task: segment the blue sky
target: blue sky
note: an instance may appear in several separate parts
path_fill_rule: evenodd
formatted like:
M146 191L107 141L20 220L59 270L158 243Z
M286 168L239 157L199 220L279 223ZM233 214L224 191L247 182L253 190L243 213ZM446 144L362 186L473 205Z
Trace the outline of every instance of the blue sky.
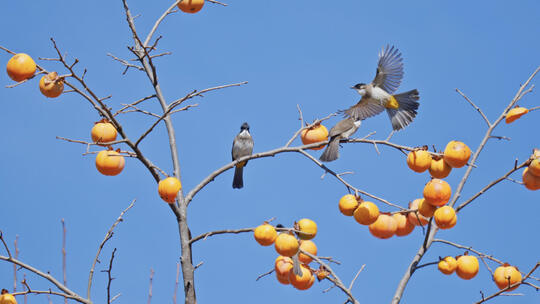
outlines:
M209 3L196 15L179 13L169 16L159 29L159 51L172 51L172 55L157 60L158 76L166 98L171 101L196 89L249 80L247 85L213 92L192 101L199 106L174 116L185 192L213 171L229 162L231 143L243 121L250 122L256 153L282 146L299 127L297 103L308 121L319 118L356 103L359 97L349 86L373 80L379 49L388 43L402 50L406 74L399 91L417 88L420 92L420 111L414 122L391 140L407 146L435 145L440 150L452 139L461 140L476 150L486 128L479 115L454 90L459 87L494 121L540 62L540 3L531 0L510 4L505 1L477 2L391 1L299 1L283 2L230 0L228 8ZM153 303L168 303L172 298L179 251L177 225L167 205L159 199L154 181L142 165L130 158L119 177L104 177L95 170L93 156L81 156L86 147L57 140L55 136L89 140L92 123L100 119L87 103L72 92L52 101L40 95L36 79L11 90L3 87L12 81L1 72L0 99L5 113L0 123L4 132L0 178L1 229L10 245L18 234L21 260L61 278L61 218L67 222L67 286L85 296L87 277L97 247L118 215L135 198L136 203L105 248L94 279L93 302L105 302L106 268L112 249L117 247L112 292L122 294L116 303L142 302L147 300L150 268L154 269ZM189 223L194 236L212 230L254 227L270 217L287 226L301 218L311 218L320 225L316 241L320 255L333 257L343 264L333 268L347 284L364 263L366 266L352 291L361 303L388 303L398 282L424 238L419 228L407 237L377 240L363 227L338 212L337 203L347 189L330 175L321 180L322 170L300 154L282 154L276 157L250 161L245 170L245 189L232 190L232 170L218 177L189 205ZM144 74L132 70L122 77L123 67L107 57L107 52L123 58L132 58L126 47L132 43L120 1L5 1L0 8L1 46L36 57L55 57L49 38L53 36L68 58L79 58L79 69L88 68L86 80L100 96L112 95L109 105L114 108L153 93ZM284 302L338 303L346 297L336 289L323 294L329 283L323 281L304 293L278 284L272 276L254 282L257 276L271 269L277 253L256 244L251 234L215 236L193 246L194 263L205 262L195 273L198 303L225 301L269 303ZM438 237L467 245L527 270L539 260L538 230L539 194L507 180L485 194L460 213L456 228L438 233ZM345 178L355 186L403 206L419 196L429 174L417 174L408 169L402 152L381 146L379 156L370 144L348 144L343 147L340 159L328 165L337 172L354 171ZM510 137L511 141L490 140L461 196L467 198L512 167L515 159L525 160L539 143L536 133L540 111L534 111L511 125L501 124L493 134ZM470 303L498 290L482 264L479 275L470 281L444 276L431 266L417 271L406 289L402 303ZM129 1L139 31L143 36L172 1ZM140 145L147 156L166 171L173 173L163 124ZM384 139L392 129L385 113L365 121L356 135L360 137L376 130L375 138ZM120 118L129 136L135 138L153 123L152 118L135 113ZM538 301L538 293L526 285L516 290L525 296L496 298L490 303L532 303ZM433 262L441 256L462 254L462 250L435 243L423 261ZM0 263L0 287L13 288L12 264ZM32 289L46 289L52 286L38 277L26 276ZM456 168L447 179L454 190L466 170ZM535 91L519 103L527 108L540 105L538 95ZM53 62L37 61L47 69L65 72ZM47 303L46 296L30 296L31 303ZM158 105L150 100L146 109L157 111ZM339 120L333 118L326 123L329 128ZM0 58L6 63L10 56L3 52ZM378 205L383 211L394 211L383 205Z

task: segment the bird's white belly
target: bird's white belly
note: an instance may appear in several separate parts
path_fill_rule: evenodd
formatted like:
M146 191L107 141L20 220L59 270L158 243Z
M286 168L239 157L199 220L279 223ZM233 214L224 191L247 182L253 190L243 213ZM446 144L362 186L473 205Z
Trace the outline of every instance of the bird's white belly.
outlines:
M381 105L384 105L390 98L392 96L382 89L378 87L374 87L372 90L371 95L372 99L374 99L380 102Z

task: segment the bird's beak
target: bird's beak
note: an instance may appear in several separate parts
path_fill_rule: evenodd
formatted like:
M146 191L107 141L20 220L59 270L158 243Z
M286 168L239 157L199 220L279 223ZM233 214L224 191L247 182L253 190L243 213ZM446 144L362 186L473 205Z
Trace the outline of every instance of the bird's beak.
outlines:
M351 89L355 89L355 87L353 86L351 87L349 88Z

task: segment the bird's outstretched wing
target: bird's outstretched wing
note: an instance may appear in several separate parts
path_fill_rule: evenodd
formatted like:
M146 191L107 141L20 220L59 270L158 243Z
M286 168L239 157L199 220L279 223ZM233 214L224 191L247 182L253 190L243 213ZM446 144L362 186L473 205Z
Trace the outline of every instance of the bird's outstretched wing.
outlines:
M342 111L346 117L351 117L355 120L363 120L370 117L374 116L382 112L386 108L378 103L367 102L371 99L363 97L359 102L348 109L344 111Z
M403 69L403 64L401 54L398 49L393 46L386 45L379 54L379 58L377 70L376 75L373 81L373 84L381 88L390 94L394 93L400 85L404 74Z

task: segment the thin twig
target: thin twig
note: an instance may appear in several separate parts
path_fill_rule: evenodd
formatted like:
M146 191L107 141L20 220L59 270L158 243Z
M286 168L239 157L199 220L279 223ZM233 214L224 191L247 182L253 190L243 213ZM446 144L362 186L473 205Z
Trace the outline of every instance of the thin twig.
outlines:
M113 300L110 295L112 280L114 280L114 278L112 276L112 268L113 262L117 248L114 248L111 254L111 257L109 263L109 268L106 270L101 271L103 272L107 272L108 276L108 281L106 290L107 292L107 303L110 304Z
M68 288L48 273L45 273L27 264L26 264L19 260L12 257L0 256L0 260L1 260L15 264L43 278L49 281L59 289L66 294L70 296L70 299L76 300L78 302L88 304L93 304L90 300L83 298Z
M505 263L500 260L496 258L495 258L491 255L485 254L481 252L474 249L470 246L461 245L456 243L441 239L434 239L433 242L443 243L457 248L462 249L469 251L470 251L481 257L484 257L501 265Z
M63 236L62 241L62 265L63 279L63 283L66 287L67 286L67 282L66 265L66 231L65 220L63 219L62 220L61 219ZM64 303L67 304L67 298L64 298Z
M173 297L173 304L177 304L177 294L179 282L180 267L180 263L178 261L177 264L176 277L175 281Z
M92 282L94 271L96 265L99 260L99 256L104 246L109 239L113 237L115 227L121 222L123 221L123 217L126 212L133 207L134 204L136 200L133 200L127 208L123 210L119 216L107 232L104 239L103 240L99 246L95 257L93 261L92 266L90 270L89 275L87 286L87 298L90 298Z
M323 266L330 274L333 278L328 278L332 282L347 295L349 301L354 304L359 304L358 300L356 300L349 289L343 284L341 280L328 264L324 262L318 257L312 254L301 249L299 249L300 252L308 256L317 262L318 264Z
M472 102L467 96L458 89L456 87L456 92L458 92L463 98L469 102L469 104L475 108L482 117L488 126L489 127L491 127L491 124L486 116L479 107Z
M367 264L363 264L351 282L348 288L350 290L352 290L352 288L356 280L365 267L366 265Z
M214 0L207 0L207 1L212 3L217 4L224 6L228 6L227 4Z
M271 269L271 270L262 274L257 277L255 281L257 281L262 278L271 274L275 271L275 269Z
M151 267L150 271L149 288L147 304L149 304L151 303L152 293L153 281L154 271Z
M516 166L512 166L514 167L511 169L502 176L498 178L491 182L470 198L462 203L455 209L457 214L458 211L459 212L465 207L477 198L488 190L502 181L509 178L510 175L516 171L528 165L529 161L528 160Z
M194 91L190 93L184 97L175 101L170 104L164 112L139 138L135 143L135 146L138 146L141 141L149 134L150 134L155 127L163 120L168 117L170 113L174 108L178 106L184 101L203 94L207 92L221 89L236 86L247 84L247 80L243 82L237 83L218 86L201 90L202 91Z
M18 241L18 235L16 235L15 238L14 243L15 255L15 259L18 259L19 254ZM14 274L14 286L13 291L16 292L17 288L17 268L15 264L13 264Z
M117 116L118 114L122 113L122 111L130 107L130 106L134 106L146 100L153 98L157 97L155 96L157 95L153 94L149 96L147 96L136 101L130 104L125 105L124 107L120 109L115 113L114 112L113 116Z
M222 234L236 234L255 231L253 230L256 228L242 228L244 229L239 229L233 230L229 229L225 230L221 230L204 233L196 237L189 240L190 245L202 239L205 239L210 236Z

